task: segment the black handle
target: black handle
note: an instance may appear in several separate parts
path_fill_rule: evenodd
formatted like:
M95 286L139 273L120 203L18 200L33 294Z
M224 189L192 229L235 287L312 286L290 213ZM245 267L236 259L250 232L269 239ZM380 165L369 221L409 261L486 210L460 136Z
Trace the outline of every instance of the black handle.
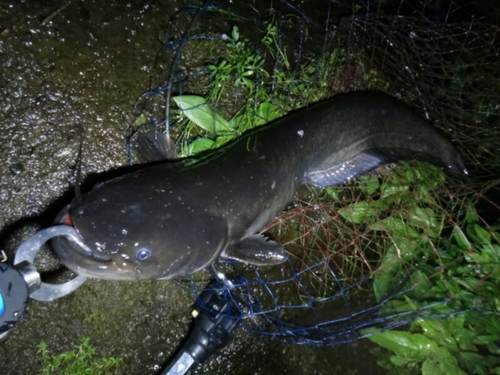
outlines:
M193 328L190 333L187 341L178 354L171 363L160 375L183 375L195 369L219 349L225 346L228 342L231 332L239 325L241 318L241 313L233 308L232 303L221 294L222 292L217 286L217 282L211 282L204 290L197 300L195 310L197 314Z
M196 310L199 314L195 320L193 329L184 347L193 357L198 364L202 363L211 355L219 349L226 345L230 334L240 321L239 316L235 315L231 308L231 304L225 300L216 288L215 283L211 283L198 298Z

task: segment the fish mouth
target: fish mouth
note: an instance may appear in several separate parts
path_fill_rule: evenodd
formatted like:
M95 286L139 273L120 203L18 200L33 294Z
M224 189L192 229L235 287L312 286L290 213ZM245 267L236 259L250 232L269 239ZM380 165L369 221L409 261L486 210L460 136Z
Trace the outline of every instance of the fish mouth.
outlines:
M140 274L135 263L124 258L117 261L116 256L111 255L107 256L92 250L90 247L85 244L82 237L77 228L74 224L70 213L71 205L66 205L59 213L56 217L54 223L56 225L67 225L73 227L80 237L75 239L70 239L61 236L53 238L50 242L51 249L56 256L67 268L80 275L92 278L112 280L133 280L140 279Z
M68 252L75 252L91 260L99 262L110 262L112 258L110 258L91 250L89 246L86 245L80 237L80 241L76 240L70 240L64 237L57 237L51 240L51 246L56 255L63 261L67 258L69 254ZM77 228L74 227L72 219L69 212L71 207L72 206L68 204L59 212L54 221L54 225L67 225L73 227L78 232Z

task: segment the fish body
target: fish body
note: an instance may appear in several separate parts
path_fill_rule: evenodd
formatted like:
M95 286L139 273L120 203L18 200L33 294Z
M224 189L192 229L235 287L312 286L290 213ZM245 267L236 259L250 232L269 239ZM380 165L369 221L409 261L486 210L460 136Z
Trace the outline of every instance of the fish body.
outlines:
M450 142L433 126L400 101L380 93L357 93L339 96L299 111L249 133L191 166L183 162L159 163L108 181L95 188L80 200L73 202L69 210L70 221L93 254L85 254L71 248L61 239L53 246L57 255L67 267L80 274L103 279L128 280L170 278L191 273L208 266L220 255L259 264L283 262L283 248L278 244L255 234L290 202L300 185L307 183L324 188L342 183L386 163L406 159L423 159L461 174L466 172L459 155Z

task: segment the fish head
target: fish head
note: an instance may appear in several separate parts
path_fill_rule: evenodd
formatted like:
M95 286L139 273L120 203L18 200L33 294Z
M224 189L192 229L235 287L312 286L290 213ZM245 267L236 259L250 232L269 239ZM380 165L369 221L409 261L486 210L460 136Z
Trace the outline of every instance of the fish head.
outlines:
M224 248L227 235L227 228L222 221L206 213L173 205L168 209L157 203L153 204L149 196L137 196L131 201L118 192L113 195L113 191L104 194L91 191L87 196L75 201L58 215L57 223L73 226L81 238L84 248L62 237L54 239L51 244L54 251L65 266L78 274L94 278L114 280L139 280L166 279L191 273L205 267L213 261Z

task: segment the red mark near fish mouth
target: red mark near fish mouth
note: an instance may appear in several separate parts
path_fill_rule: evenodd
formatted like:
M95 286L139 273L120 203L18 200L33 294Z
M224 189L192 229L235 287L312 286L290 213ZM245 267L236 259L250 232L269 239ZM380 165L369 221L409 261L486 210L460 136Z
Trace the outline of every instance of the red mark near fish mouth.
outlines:
M65 214L61 220L60 223L65 225L72 226L73 226L73 222L71 216L69 214Z

